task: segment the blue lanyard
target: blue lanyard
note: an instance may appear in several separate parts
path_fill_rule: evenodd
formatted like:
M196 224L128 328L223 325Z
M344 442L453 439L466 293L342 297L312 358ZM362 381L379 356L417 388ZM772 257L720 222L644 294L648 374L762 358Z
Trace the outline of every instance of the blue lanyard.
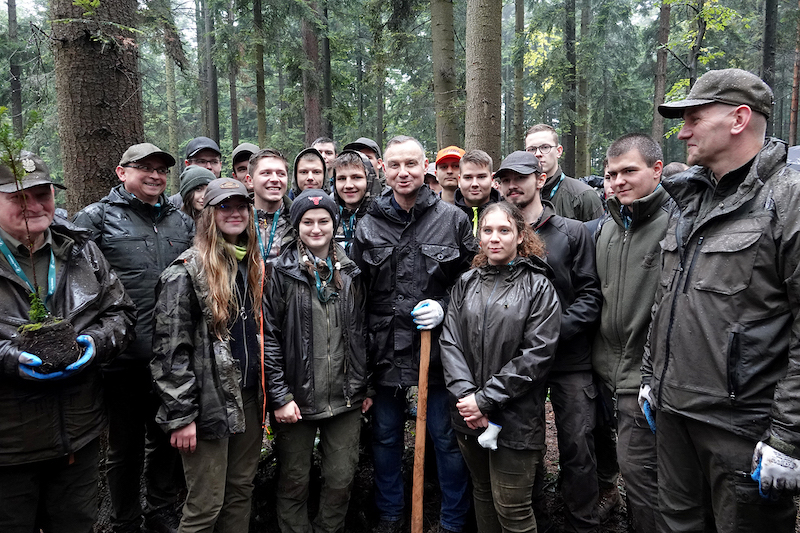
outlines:
M565 174L562 172L560 179L551 191L549 196L549 200L552 200L558 189L560 185L563 181L565 178Z
M314 269L316 287L318 298L322 303L327 303L331 297L337 296L337 292L332 292L326 297L324 293L324 289L333 277L333 266L330 257L325 259L329 270L329 274L326 280L321 280L317 268Z
M2 238L0 238L0 249L8 262L14 271L25 283L29 288L31 293L35 293L35 288L30 282L17 261ZM55 258L51 245L50 252L50 258L48 270L48 275L47 279L48 283L47 293L44 301L47 303L54 293L56 286L56 277ZM36 268L33 264L31 268Z
M259 246L263 261L266 263L270 252L271 252L281 209L279 208L273 215L273 220L270 232L270 235L267 248L265 250L260 229L257 230L257 234ZM256 221L258 221L257 209L254 207L253 213ZM261 225L258 223L257 228Z

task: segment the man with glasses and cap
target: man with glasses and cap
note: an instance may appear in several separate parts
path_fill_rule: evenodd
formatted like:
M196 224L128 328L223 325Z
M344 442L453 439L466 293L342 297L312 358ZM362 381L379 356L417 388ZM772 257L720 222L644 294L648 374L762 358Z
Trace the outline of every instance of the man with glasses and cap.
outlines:
M190 217L168 202L165 193L168 170L176 161L170 154L149 143L142 143L127 148L116 168L116 174L122 183L112 189L107 196L77 213L73 222L88 229L136 305L138 313L135 341L114 361L103 367L107 407L109 415L108 483L112 504L112 525L116 533L139 532L141 527L140 482L144 467L145 525L158 533L175 531L178 523L173 512L180 480L179 460L176 450L170 446L168 438L154 421L159 402L154 393L149 367L152 356L152 327L155 302L155 287L161 272L191 244L194 233L194 224Z
M664 117L684 119L678 137L687 143L689 169L661 181L675 202L661 246L660 272L648 341L644 349L639 403L646 416L653 411L652 428L656 433L659 509L669 531L764 531L786 533L795 531L796 511L792 497L800 486L800 308L800 173L787 168L787 143L765 136L774 93L757 75L738 69L711 70L698 79L685 100L663 104L657 109Z
M22 176L18 182L9 166L0 165L0 313L0 505L0 531L7 533L27 533L41 529L47 531L90 532L97 518L100 438L106 426L102 394L101 365L109 363L126 347L133 334L135 307L119 280L87 232L60 218L54 219L55 203L53 184L44 161L29 152L23 152L15 165ZM21 351L14 342L18 326L27 323L34 278L46 307L52 314L70 320L82 355L63 369L49 372L38 354Z

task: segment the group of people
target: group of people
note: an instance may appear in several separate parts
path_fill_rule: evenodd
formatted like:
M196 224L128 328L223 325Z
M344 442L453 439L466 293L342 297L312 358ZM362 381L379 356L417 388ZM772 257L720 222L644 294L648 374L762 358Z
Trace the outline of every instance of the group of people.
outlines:
M442 148L430 167L421 143L409 135L391 138L383 149L364 137L337 151L334 141L322 137L295 157L291 181L288 162L279 151L245 143L233 149L231 174L223 177L221 149L211 138L199 137L188 142L178 195L164 194L173 156L146 142L126 149L115 171L121 183L69 221L55 214L54 184L42 159L25 152L13 167L0 166L0 468L0 531L90 532L96 519L101 435L108 426L107 477L115 532L242 532L249 528L252 491L266 423L272 428L279 467L276 511L281 532L344 532L364 413L371 418L377 532L405 532L407 515L402 472L405 424L419 374L422 329L431 333L427 419L441 492L440 531L464 532L472 507L479 532L547 531L551 526L543 501L546 397L551 401L557 429L565 532L598 532L604 514L621 503L617 475L624 477L630 526L638 533L681 531L794 531L796 511L792 497L800 488L800 416L794 391L800 379L800 204L800 175L786 166L786 144L765 136L773 92L757 76L735 68L704 73L685 99L658 107L666 118L681 118L690 169L667 176L660 146L650 136L633 132L614 141L605 153L605 197L560 169L561 144L553 127L537 124L527 131L524 150L512 152L497 167L482 149ZM50 314L71 321L82 352L80 358L57 372L45 372L41 358L16 345L17 328L26 322L36 284ZM311 465L317 434L323 484L317 514L308 516ZM179 492L186 490L182 512L175 512Z

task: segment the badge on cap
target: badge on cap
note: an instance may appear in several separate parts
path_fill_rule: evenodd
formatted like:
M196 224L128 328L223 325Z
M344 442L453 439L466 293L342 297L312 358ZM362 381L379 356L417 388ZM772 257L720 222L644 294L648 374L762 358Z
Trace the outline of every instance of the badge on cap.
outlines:
M319 206L322 199L322 197L318 196L314 196L316 197L309 197L309 201L310 200L315 204L313 205Z
M226 181L220 184L219 187L221 189L238 189L239 187L239 183L241 182L231 180L230 181Z
M35 162L31 159L27 158L21 160L22 166L25 171L29 173L35 171L36 167L36 166Z

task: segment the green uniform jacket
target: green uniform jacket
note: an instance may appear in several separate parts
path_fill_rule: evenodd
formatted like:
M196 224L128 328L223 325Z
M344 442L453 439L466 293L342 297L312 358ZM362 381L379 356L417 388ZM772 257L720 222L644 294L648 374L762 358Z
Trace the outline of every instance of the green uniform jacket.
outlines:
M671 203L670 198L665 189L659 186L653 193L636 201L630 206L631 216L627 229L620 213L620 202L615 198L608 199L610 219L606 220L599 232L596 249L597 268L603 297L599 330L594 341L592 364L595 371L607 387L619 394L637 393L641 383L640 365L651 317L651 310L659 278L660 242L664 236L669 218L668 207Z
M716 186L707 168L695 167L662 182L676 203L662 247L661 274L649 339L643 357L643 378L652 384L652 397L658 409L706 423L755 441L760 440L793 457L800 457L800 292L800 173L786 167L787 149L784 142L770 138L754 159L745 177L724 176Z
M156 289L155 321L153 331L153 357L150 367L161 404L155 420L166 433L185 427L194 420L197 428L197 437L201 439L218 439L245 432L245 418L241 390L242 378L238 363L231 353L229 342L219 340L209 332L211 314L205 303L208 287L207 278L198 261L196 248L190 248L175 260L162 274Z

